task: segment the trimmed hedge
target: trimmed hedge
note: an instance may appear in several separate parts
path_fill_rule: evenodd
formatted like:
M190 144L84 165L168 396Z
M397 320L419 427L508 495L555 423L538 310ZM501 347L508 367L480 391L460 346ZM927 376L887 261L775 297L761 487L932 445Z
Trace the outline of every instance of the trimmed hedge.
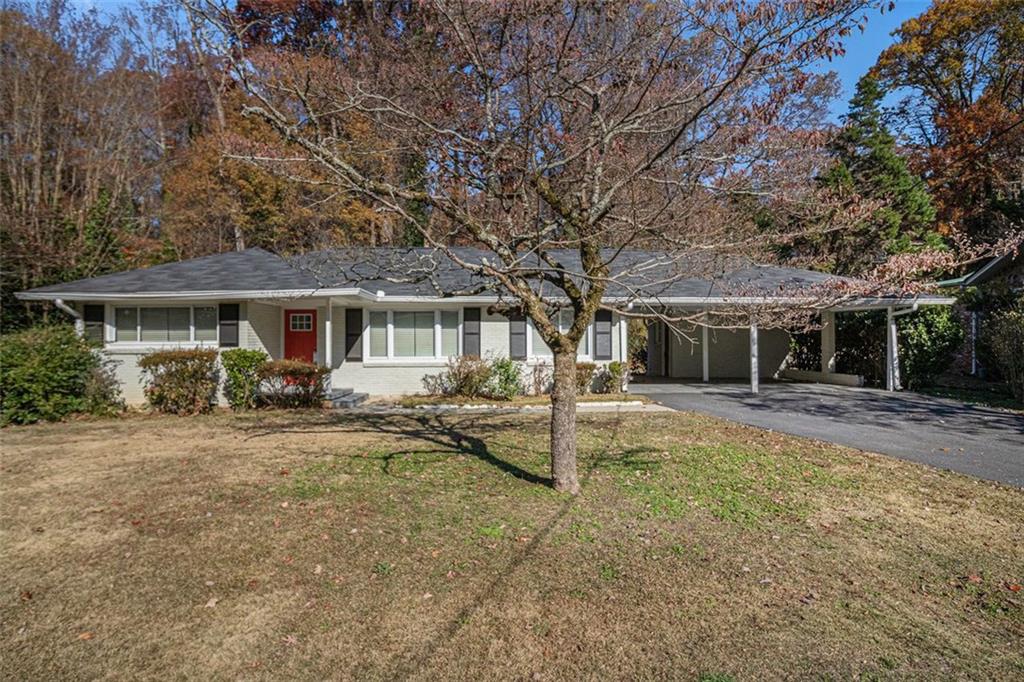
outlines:
M0 337L0 425L33 423L39 421L56 421L75 413L110 414L123 408L118 386L108 361L68 325L31 328L21 332Z
M264 398L274 407L318 407L323 405L327 377L330 372L329 368L297 360L277 360L264 363L259 371L264 391Z
M184 415L193 415L211 411L215 403L219 384L219 371L217 363L218 352L214 349L204 350L197 349L157 351L143 356L138 363L147 382L144 391L151 406L162 412Z
M221 362L225 372L224 393L227 400L231 407L236 410L252 409L257 406L260 398L260 387L262 382L261 371L268 361L267 354L259 350L237 348L221 352Z

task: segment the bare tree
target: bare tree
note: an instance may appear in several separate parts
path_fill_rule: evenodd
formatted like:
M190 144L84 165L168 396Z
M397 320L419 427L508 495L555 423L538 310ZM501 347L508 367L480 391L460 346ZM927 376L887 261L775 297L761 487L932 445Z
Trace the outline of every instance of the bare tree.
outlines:
M841 50L840 38L863 21L872 0L784 3L773 0L698 0L691 2L481 2L438 0L419 8L415 30L386 4L369 3L373 29L340 33L313 53L244 47L246 27L225 6L194 0L189 8L210 23L250 100L243 113L269 123L298 152L288 158L242 149L237 156L301 180L313 175L413 224L437 258L474 274L479 285L454 291L437 279L440 296L490 291L500 296L496 311L526 314L554 355L550 465L556 489L576 493L575 349L600 306L618 306L624 314L640 293L632 282L653 264L624 259L631 248L655 248L666 254L657 279L697 275L715 259L692 257L696 253L755 253L792 233L802 221L779 221L768 231L749 218L754 208L794 213L814 203L816 217L838 215L821 204L813 186L823 105L833 90L828 76L815 75L809 67ZM426 182L412 183L386 164L359 164L340 131L355 121L373 127L388 143L374 154L396 160L413 155L425 159ZM560 330L554 313L565 308L573 312L570 328ZM469 258L456 244L484 248L487 258ZM626 291L613 305L604 295L611 290ZM407 210L412 201L428 209L420 215ZM437 270L426 264L418 272L425 278Z

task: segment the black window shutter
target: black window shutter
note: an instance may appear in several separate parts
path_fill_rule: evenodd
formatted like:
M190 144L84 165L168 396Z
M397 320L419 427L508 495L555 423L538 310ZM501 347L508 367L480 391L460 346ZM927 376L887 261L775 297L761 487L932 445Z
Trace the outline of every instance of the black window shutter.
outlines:
M361 343L363 328L363 312L362 308L345 308L345 360L362 361L362 350Z
M520 360L525 360L527 356L527 349L526 345L527 337L527 329L525 317L520 314L509 315L510 351L510 358Z
M239 326L240 308L239 304L220 304L218 312L219 322L219 343L220 347L238 347L239 343Z
M608 310L597 310L595 317L595 360L612 360L612 313Z
M99 304L86 304L83 308L83 315L85 338L89 341L97 343L103 343L104 339L105 305Z
M481 308L463 308L463 355L476 357L480 357L480 342Z

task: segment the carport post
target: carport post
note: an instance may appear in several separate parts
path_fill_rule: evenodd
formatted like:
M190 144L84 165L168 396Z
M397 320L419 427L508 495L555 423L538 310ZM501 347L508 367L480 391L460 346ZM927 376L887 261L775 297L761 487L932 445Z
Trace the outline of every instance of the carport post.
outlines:
M822 325L821 332L821 365L820 369L823 374L834 373L836 368L835 356L836 352L836 339L835 312L826 310L821 312L821 319Z
M750 324L750 366L751 374L750 378L751 386L751 392L756 395L759 391L758 347L758 329L756 323L752 320Z
M709 382L709 330L708 328L709 318L708 314L705 310L704 317L704 323L702 326L702 339L701 343L702 351L702 380L705 384Z
M886 336L887 340L886 355L886 387L888 391L896 391L900 389L898 346L896 319L893 307L887 307L887 332Z

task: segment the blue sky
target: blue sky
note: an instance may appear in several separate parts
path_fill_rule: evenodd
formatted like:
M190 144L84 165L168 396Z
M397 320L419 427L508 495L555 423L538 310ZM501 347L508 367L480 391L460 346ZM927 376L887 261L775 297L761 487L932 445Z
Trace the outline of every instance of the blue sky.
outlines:
M894 10L881 13L876 10L870 13L867 27L864 33L855 32L845 40L846 55L829 63L825 62L821 67L822 71L834 70L838 74L842 84L842 93L831 105L831 116L838 122L840 116L846 112L848 99L852 96L857 81L875 62L878 56L892 41L890 34L904 21L921 13L929 6L931 0L896 0L896 6ZM101 10L112 10L133 4L132 0L73 0L73 4L86 8L94 7Z
M930 4L930 0L897 0L895 10L882 13L875 11L870 14L867 27L864 33L855 32L845 40L846 56L823 65L822 71L833 70L839 75L843 88L841 95L831 104L832 117L838 121L839 116L846 112L848 100L852 97L857 81L875 62L879 54L892 43L891 32L898 28L903 22L924 12Z

